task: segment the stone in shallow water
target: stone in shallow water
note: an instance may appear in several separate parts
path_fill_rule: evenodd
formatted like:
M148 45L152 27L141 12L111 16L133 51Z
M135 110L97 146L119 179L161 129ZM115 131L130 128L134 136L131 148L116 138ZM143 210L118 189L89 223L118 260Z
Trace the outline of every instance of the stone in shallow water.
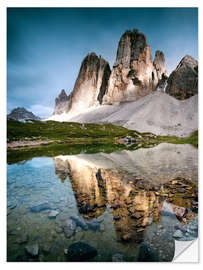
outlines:
M112 262L124 262L123 257L123 255L119 253L117 253L113 255L112 258Z
M48 216L51 220L52 219L56 218L56 217L59 213L59 212L55 210L51 210Z
M22 244L27 242L28 240L28 235L29 234L25 233L24 234L20 236L20 237L16 239L16 243L18 244Z
M176 230L173 235L174 238L179 238L183 237L183 234L181 230Z
M154 250L149 246L145 244L141 244L138 257L138 262L157 262L159 261L158 256Z
M38 205L37 205L30 208L31 212L37 213L45 210L51 209L51 206L47 203L43 203Z
M76 225L74 221L70 219L71 220L66 220L63 225L63 227L64 233L67 238L69 238L73 235L74 235L76 229Z
M100 223L103 221L99 221L95 220L96 221L86 221L86 225L87 224L89 229L95 231L100 230Z
M70 245L70 247L68 249L67 257L69 261L73 261L77 262L81 261L86 261L90 259L95 257L97 254L97 250L93 247L85 243L81 242L77 242Z
M38 244L30 244L32 245L27 245L25 248L25 249L29 255L32 255L30 256L34 257L38 256L39 252L39 248Z
M85 221L81 218L77 216L73 216L69 217L76 223L76 225L80 227L84 230L88 230L88 226Z
M7 203L7 207L11 210L15 208L16 208L17 204L18 203L14 200L15 201L10 201Z
M43 252L47 254L50 253L51 249L51 245L48 243L44 243L42 248Z

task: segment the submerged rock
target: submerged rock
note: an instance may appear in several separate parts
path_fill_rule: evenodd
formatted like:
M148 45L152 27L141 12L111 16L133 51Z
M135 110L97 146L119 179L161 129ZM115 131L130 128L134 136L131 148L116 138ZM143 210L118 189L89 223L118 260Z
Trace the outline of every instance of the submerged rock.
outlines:
M94 220L96 221L86 221L86 225L87 224L89 229L95 231L100 230L100 223L103 221L98 221Z
M149 246L145 244L141 244L138 257L138 262L157 262L159 261L158 256L158 254Z
M59 213L59 212L55 210L51 210L48 216L51 220L52 219L56 218L56 217Z
M77 216L73 216L69 217L76 223L76 225L80 227L84 230L88 230L88 226L85 221L81 218Z
M124 262L123 257L123 255L119 253L117 253L113 255L112 258L112 262Z
M76 229L76 225L74 221L70 219L68 220L66 220L63 225L63 227L64 233L67 238L69 238L73 235L74 235Z
M72 261L79 262L86 261L90 259L95 257L97 254L97 250L93 247L85 243L81 242L78 242L73 244L68 248L67 257L69 261Z
M34 257L38 256L39 252L39 248L38 244L34 244L30 245L27 245L25 248L26 252L33 257Z
M45 210L51 209L51 206L47 203L41 203L41 204L34 206L30 208L31 212L37 213Z
M22 244L27 242L29 238L27 233L25 233L20 236L20 237L16 239L16 243L18 244Z
M180 230L176 230L174 234L173 235L174 238L179 238L183 237L183 232Z

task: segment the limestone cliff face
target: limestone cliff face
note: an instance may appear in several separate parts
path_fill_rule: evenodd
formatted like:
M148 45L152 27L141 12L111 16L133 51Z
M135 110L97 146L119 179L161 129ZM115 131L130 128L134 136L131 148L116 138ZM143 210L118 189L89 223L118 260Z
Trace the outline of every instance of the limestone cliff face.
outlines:
M155 54L155 57L153 63L155 69L157 73L157 77L159 81L160 80L164 77L163 76L167 77L168 75L166 69L165 57L163 52L158 50L157 50Z
M92 106L101 104L102 100L107 88L109 78L111 71L108 62L104 60L101 56L98 57L95 53L91 53L86 56L83 61L81 65L79 73L72 92L68 97L63 89L59 96L55 101L55 107L54 114L68 113L73 114L81 113L86 109Z
M55 107L53 115L54 113L54 115L58 114L67 113L69 111L71 102L71 95L67 96L67 95L64 89L63 89L59 95L55 100Z
M166 93L178 99L182 100L190 97L198 93L198 61L197 61L187 54L180 62L176 68L171 74L169 77L167 82L168 84L166 88Z
M157 50L155 54L155 57L153 62L154 68L155 68L158 80L158 82L156 90L160 91L165 92L165 89L167 84L168 74L166 69L165 58L164 53L161 51Z
M79 114L90 107L101 104L111 104L136 100L149 94L158 88L161 90L164 88L167 77L168 78L165 66L165 58L163 52L160 51L156 51L154 62L152 62L151 52L145 35L136 30L131 31L127 30L122 36L119 42L117 52L117 56L111 72L108 62L94 53L88 54L83 61L72 93L68 97L63 90L56 100L56 102L54 114L69 113L69 115Z
M157 88L158 81L157 72L152 62L152 58L150 48L147 41L146 37L141 33L136 30L131 31L127 30L122 36L119 42L117 53L117 55L109 81L107 93L105 95L103 99L103 104L112 104L118 102L122 102L135 100L148 94ZM155 62L159 68L161 60L157 61Z

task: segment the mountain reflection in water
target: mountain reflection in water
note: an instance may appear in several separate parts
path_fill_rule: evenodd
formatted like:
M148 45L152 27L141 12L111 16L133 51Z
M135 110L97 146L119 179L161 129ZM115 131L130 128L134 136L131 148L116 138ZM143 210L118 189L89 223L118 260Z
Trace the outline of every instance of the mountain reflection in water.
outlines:
M172 261L175 250L175 240L191 240L187 233L187 226L196 219L198 211L198 164L197 149L189 145L176 145L163 143L153 148L130 151L115 152L110 154L101 153L93 154L82 154L71 156L60 156L54 157L54 169L50 159L46 159L47 164L43 167L43 158L38 161L34 159L20 166L10 165L8 173L8 181L12 181L8 186L8 261L40 261L66 261L67 259L64 253L64 247L68 248L73 243L80 241L87 243L97 249L98 255L88 261L112 261L114 254L125 261ZM13 229L18 218L18 226L22 227L29 222L26 228L32 236L27 240L19 245L16 244L17 232ZM25 245L36 242L36 237L40 246L39 256L31 259L25 251ZM33 201L48 201L49 208L38 213L33 213ZM63 223L67 220L72 220L76 225L76 229L68 239ZM174 233L180 229L184 232L182 238L174 239ZM53 209L59 213L54 219L49 219L48 216ZM57 252L47 252L47 245L51 246L50 250L57 246ZM37 236L33 228L38 222L40 226ZM53 228L57 232L51 232L54 236L52 240L48 235ZM12 200L14 196L17 202L14 208ZM21 180L15 182L15 176ZM18 253L21 255L15 255L14 252ZM32 168L27 165L32 164ZM61 182L57 181L58 177Z
M119 153L105 154L101 153L89 155L65 156L59 156L54 158L55 166L55 171L63 183L65 177L69 176L79 211L85 219L90 220L98 217L103 214L108 204L113 215L115 229L119 240L138 243L142 242L145 229L151 223L158 223L161 217L164 201L169 205L172 211L180 221L186 221L193 218L197 213L191 199L197 200L197 188L196 181L197 159L194 148L189 145L187 150L182 146L178 146L163 144L157 147L157 152L152 149L140 149L136 151L124 151ZM169 178L171 174L175 178ZM136 175L136 168L138 172ZM149 174L153 171L155 173ZM185 179L186 175L188 180Z

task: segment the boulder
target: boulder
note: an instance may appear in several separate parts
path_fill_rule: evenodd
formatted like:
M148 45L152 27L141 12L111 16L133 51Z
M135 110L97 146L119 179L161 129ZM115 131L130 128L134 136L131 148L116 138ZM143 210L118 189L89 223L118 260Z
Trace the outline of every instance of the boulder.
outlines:
M39 253L39 248L38 244L30 244L32 245L27 245L25 248L26 252L31 256L33 257L37 257Z
M80 262L89 260L93 258L97 255L97 250L93 247L88 244L81 242L76 242L69 246L67 254L67 257L69 261Z
M73 235L74 235L76 229L76 225L74 221L70 219L69 219L65 221L63 225L63 227L64 233L67 238L69 238Z
M59 213L59 212L55 210L51 210L48 216L51 220L52 219L56 218L56 217Z
M45 203L47 202L43 203L42 203L38 205L34 206L30 208L31 212L36 213L46 210L51 209L51 205L50 207L49 203Z

